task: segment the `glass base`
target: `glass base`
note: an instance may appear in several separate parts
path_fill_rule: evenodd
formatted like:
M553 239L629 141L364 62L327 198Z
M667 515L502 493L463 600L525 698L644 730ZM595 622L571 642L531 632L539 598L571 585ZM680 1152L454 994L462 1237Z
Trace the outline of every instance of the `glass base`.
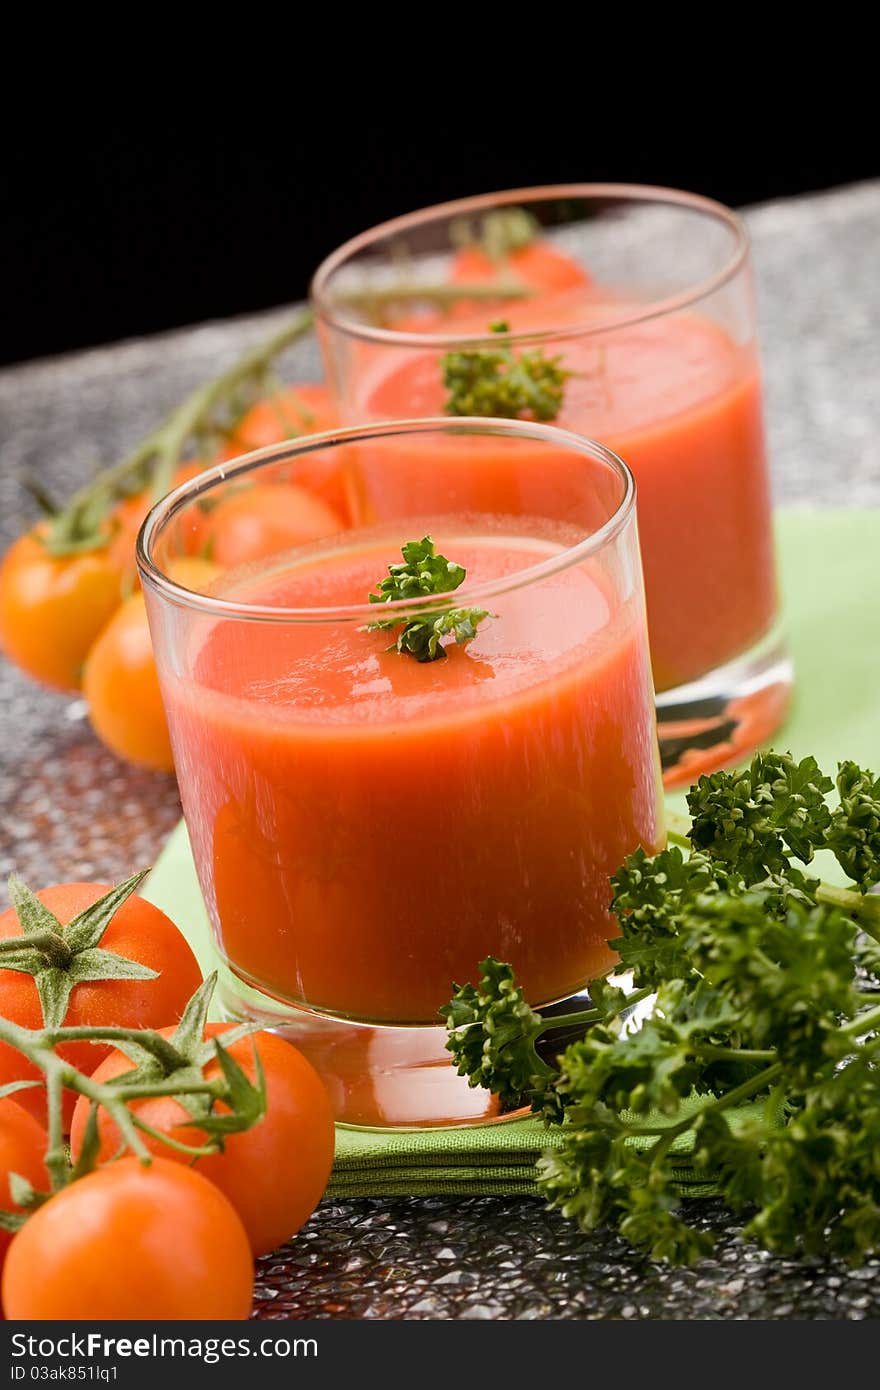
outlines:
M794 671L781 630L777 625L761 642L735 661L718 668L694 682L658 694L656 704L664 787L672 789L692 784L699 776L739 763L767 741L785 720L790 702Z
M456 1075L449 1052L445 1050L446 1030L441 1026L392 1026L367 1024L324 1015L273 999L242 982L226 967L220 969L219 1003L228 1017L254 1021L286 1038L310 1060L328 1088L339 1124L370 1128L442 1128L506 1120L523 1111L503 1113L497 1098L484 1090L469 1087L466 1080Z
M305 1055L320 1074L333 1101L337 1122L350 1127L376 1129L431 1129L500 1123L529 1114L528 1109L502 1110L498 1098L481 1089L468 1087L467 1081L456 1074L446 1043L445 1027L371 1025L324 1015L271 998L237 978L226 964L220 964L219 1002L229 1018L255 1022L287 1039ZM589 995L585 991L540 1009L545 1017L585 1011L591 1007ZM584 1034L583 1024L547 1035L547 1061ZM651 1000L641 1002L621 1016L635 1028L651 1011ZM613 976L613 983L630 990L631 973Z

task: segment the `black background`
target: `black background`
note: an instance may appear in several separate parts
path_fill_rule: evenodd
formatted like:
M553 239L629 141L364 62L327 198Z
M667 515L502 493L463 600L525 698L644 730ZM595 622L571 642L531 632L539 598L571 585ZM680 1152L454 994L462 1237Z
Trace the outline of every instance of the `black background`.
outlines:
M340 124L308 124L304 134L273 128L235 139L210 124L188 134L172 129L139 137L104 129L56 134L50 151L15 145L6 159L6 201L0 250L5 270L0 361L11 362L267 307L304 296L312 269L341 241L380 220L447 198L522 185L571 180L620 180L681 186L737 206L854 181L880 174L880 153L872 146L838 138L835 131L794 139L788 121L696 137L699 121L673 127L662 119L645 121L636 143L624 128L608 127L597 140L594 124L567 120L549 132L538 122L501 136L495 126L463 116L430 120L397 112L384 121L374 115Z

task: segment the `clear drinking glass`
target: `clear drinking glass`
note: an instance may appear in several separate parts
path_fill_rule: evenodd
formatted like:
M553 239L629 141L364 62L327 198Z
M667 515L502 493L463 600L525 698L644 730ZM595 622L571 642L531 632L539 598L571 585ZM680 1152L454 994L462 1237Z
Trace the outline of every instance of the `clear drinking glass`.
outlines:
M536 354L565 372L556 423L604 442L627 461L638 483L639 523L662 757L667 786L691 781L698 773L742 758L777 727L787 710L792 673L779 625L752 279L747 234L738 216L720 205L685 193L625 185L579 185L514 191L437 206L384 224L348 242L322 264L311 287L327 373L345 422L437 415L479 399L451 388L449 373L500 347L517 362ZM354 501L365 513L394 493L415 492L427 506L448 487L442 468L423 459L419 468L364 474ZM497 395L486 406L499 414Z
M230 1008L278 1026L313 1058L333 1091L340 1119L367 1124L447 1123L493 1116L498 1105L454 1076L436 1011L488 954L512 962L535 1006L570 996L612 965L609 877L639 843L652 850L663 844L662 802L632 479L624 464L600 444L525 421L441 420L385 424L302 439L220 465L182 485L151 512L140 536L138 555L186 820L200 882L225 968L225 999ZM355 525L340 516L317 537L219 570L201 593L174 580L177 557L203 549L206 527L231 497L239 514L250 496L274 497L279 515L291 490L335 475L345 490L369 476L440 467L449 484L426 499L390 488ZM372 605L368 600L408 542L426 537L467 575L456 591ZM475 635L460 644L445 635L437 660L421 661L395 647L405 622L434 622L452 610L469 611Z

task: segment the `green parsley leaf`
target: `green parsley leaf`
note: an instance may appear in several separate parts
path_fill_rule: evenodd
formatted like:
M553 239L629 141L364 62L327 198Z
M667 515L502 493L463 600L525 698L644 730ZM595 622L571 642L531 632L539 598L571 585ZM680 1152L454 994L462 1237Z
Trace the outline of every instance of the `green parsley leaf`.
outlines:
M831 823L826 835L826 844L833 852L842 868L863 892L880 881L880 778L875 779L872 772L860 769L854 762L847 761L840 764L836 781L841 803L832 815Z
M562 356L547 357L541 348L514 352L508 344L502 344L498 348L455 351L445 354L441 360L443 383L449 394L444 407L446 413L454 415L505 418L529 417L539 421L555 420L562 408L565 383L571 373L561 366ZM491 333L509 335L509 325L504 321L490 324Z
M437 554L431 537L427 534L419 541L409 542L402 547L403 562L389 566L389 575L378 583L376 592L369 595L370 603L378 604L452 592L462 584L466 576L464 567ZM479 623L492 615L486 610L478 608L448 607L439 610L419 611L410 619L398 617L377 620L368 624L367 631L386 630L403 625L394 645L388 649L411 655L423 663L443 658L446 654L441 638L452 634L459 645L474 639Z
M690 1226L680 1203L686 1172L709 1176L731 1210L748 1214L743 1234L774 1250L790 1254L832 1251L858 1264L880 1249L878 1184L880 1136L880 898L865 892L880 876L880 780L850 761L839 765L839 803L832 811L825 800L833 785L813 760L772 753L756 754L747 770L703 776L691 790L690 854L675 846L652 856L636 849L611 879L611 905L622 934L612 942L640 988L628 998L602 981L590 984L593 1012L542 1015L531 1008L509 965L484 961L479 986L463 986L443 1012L460 1073L512 1100L525 1099L558 1130L559 1144L538 1162L537 1183L549 1202L588 1231L609 1223L654 1257L686 1262L704 1255L712 1240ZM858 891L810 879L793 861L809 863L818 849L832 849ZM656 990L652 1013L639 1027L627 1020L625 1005ZM588 1030L564 1048L554 1067L548 1059L547 1037Z

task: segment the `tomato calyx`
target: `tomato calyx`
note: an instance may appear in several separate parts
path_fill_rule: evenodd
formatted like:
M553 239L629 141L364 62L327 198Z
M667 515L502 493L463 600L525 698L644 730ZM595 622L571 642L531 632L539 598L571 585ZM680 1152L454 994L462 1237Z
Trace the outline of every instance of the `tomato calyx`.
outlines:
M146 1135L194 1159L221 1151L225 1135L250 1129L266 1112L266 1082L256 1048L253 1083L226 1048L257 1030L254 1024L227 1029L222 1038L204 1039L205 1022L217 978L216 972L206 979L189 1001L177 1030L169 1040L156 1030L113 1027L47 1027L41 1030L27 1029L0 1016L0 1041L18 1050L44 1073L47 1093L48 1145L44 1162L52 1184L50 1193L38 1192L21 1176L9 1174L10 1196L23 1211L0 1211L0 1230L16 1231L26 1217L62 1188L92 1172L98 1161L101 1147L98 1118L101 1108L112 1118L121 1138L120 1151L129 1150L146 1166L153 1159L141 1135ZM134 1061L133 1069L104 1084L78 1070L57 1051L66 1044L85 1041L110 1042ZM173 1096L187 1112L208 1140L202 1144L189 1144L153 1128L136 1112L137 1101L158 1096ZM76 1164L70 1162L63 1135L63 1092L65 1088L89 1098L89 1116ZM206 1061L217 1060L220 1074L209 1080L202 1074ZM21 1088L21 1083L11 1083L3 1091L4 1095Z
M16 875L9 878L10 895L22 928L22 936L0 940L0 967L33 976L40 1001L45 1028L58 1028L66 1015L72 991L78 983L109 979L148 980L157 978L158 971L100 947L100 942L116 911L136 889L145 876L146 871L134 874L64 925Z
M194 1156L222 1151L224 1136L248 1129L260 1120L265 1112L265 1080L258 1052L254 1048L255 1082L251 1082L227 1049L256 1030L254 1026L246 1024L226 1030L222 1038L204 1038L209 1009L217 977L212 974L191 998L174 1032L164 1048L145 1049L139 1040L119 1042L117 1047L136 1064L132 1069L115 1077L112 1084L117 1088L138 1089L141 1095L172 1093L199 1129L209 1136L210 1143L203 1146L186 1145L165 1135L165 1142ZM214 1111L215 1095L204 1089L204 1066L213 1059L219 1063L226 1091L225 1102L230 1108L221 1112Z

